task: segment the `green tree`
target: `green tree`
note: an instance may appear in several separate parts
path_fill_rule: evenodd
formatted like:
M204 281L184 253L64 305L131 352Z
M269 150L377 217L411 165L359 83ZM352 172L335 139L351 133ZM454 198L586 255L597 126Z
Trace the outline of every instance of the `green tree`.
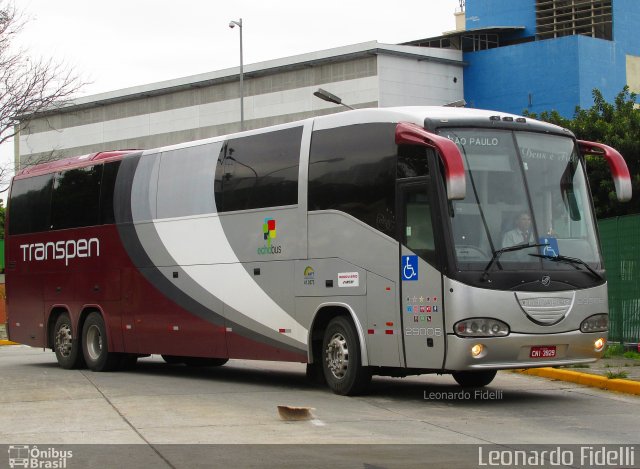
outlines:
M593 90L594 105L588 109L577 107L573 119L562 118L556 111L542 112L539 117L529 112L529 116L565 127L572 131L578 139L600 142L611 146L618 150L625 159L631 175L633 194L631 201L622 203L618 202L616 197L614 183L606 161L602 158L594 156L586 156L588 176L597 217L604 218L629 214L640 213L640 110L636 102L637 95L629 90L626 85L612 103L608 103L597 88Z

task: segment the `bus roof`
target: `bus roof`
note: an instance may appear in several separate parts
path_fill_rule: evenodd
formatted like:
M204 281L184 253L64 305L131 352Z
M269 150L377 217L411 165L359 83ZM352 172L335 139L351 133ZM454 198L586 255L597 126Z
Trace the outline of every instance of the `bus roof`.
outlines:
M422 126L434 125L438 127L449 126L473 126L516 129L563 134L573 136L571 132L555 125L530 118L496 111L439 106L408 106L404 107L376 108L366 108L311 118L314 122L314 131L341 126L377 122L409 122ZM92 162L98 162L120 160L129 154L138 152L143 150L120 150L94 153L47 162L28 167L15 174L16 179L87 166ZM225 135L217 136L195 141L180 143L164 147L146 150L145 153L153 153L237 137L274 130L301 124L305 121L297 121Z

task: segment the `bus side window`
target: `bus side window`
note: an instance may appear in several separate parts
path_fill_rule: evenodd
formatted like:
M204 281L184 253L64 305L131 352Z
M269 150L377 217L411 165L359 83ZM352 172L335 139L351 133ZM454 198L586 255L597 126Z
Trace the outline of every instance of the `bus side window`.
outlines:
M97 165L74 169L57 173L54 182L51 209L51 229L60 229L91 226L99 224L99 196L103 165Z
M51 221L51 196L53 184L53 174L45 175L22 179L14 180L12 187L8 206L9 208L9 233L13 235L40 232L49 230Z
M370 123L313 131L311 143L308 179L308 210L339 210L352 216L390 237L396 238L395 196L396 164L397 145L395 143L395 124L383 123Z
M222 148L216 165L215 182L215 201L218 212L223 212L298 204L298 171L303 128L299 126L281 130L227 140Z

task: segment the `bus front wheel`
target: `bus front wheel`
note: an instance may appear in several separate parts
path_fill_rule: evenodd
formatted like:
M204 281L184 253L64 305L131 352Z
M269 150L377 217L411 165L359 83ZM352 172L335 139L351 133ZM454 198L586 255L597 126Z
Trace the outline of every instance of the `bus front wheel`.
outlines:
M81 350L79 337L73 340L72 325L70 317L66 314L61 314L56 320L54 328L54 334L53 347L58 362L61 367L65 369L70 369L83 368L85 364Z
M491 383L497 374L497 370L486 370L484 371L472 371L454 372L452 373L453 377L460 386L465 387L483 387Z
M101 372L114 370L118 365L120 361L120 355L109 351L106 330L104 321L101 315L96 312L91 312L83 324L82 342L83 352L85 361L88 367L93 371Z
M324 375L329 388L335 393L341 395L355 395L365 391L371 379L371 373L369 369L361 365L361 356L359 344L355 329L351 321L344 317L340 316L330 321L324 334L322 353L322 366Z

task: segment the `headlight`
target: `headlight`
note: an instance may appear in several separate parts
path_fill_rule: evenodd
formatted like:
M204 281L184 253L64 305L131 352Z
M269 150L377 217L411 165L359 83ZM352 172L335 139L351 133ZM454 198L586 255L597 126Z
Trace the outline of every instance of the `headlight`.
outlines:
M470 319L466 319L458 322L454 325L454 331L456 335L463 337L499 337L506 336L510 333L509 326L505 323L496 319L488 318L474 318Z
M608 314L597 314L589 317L582 322L580 326L580 330L585 333L596 332L604 332L608 330Z

